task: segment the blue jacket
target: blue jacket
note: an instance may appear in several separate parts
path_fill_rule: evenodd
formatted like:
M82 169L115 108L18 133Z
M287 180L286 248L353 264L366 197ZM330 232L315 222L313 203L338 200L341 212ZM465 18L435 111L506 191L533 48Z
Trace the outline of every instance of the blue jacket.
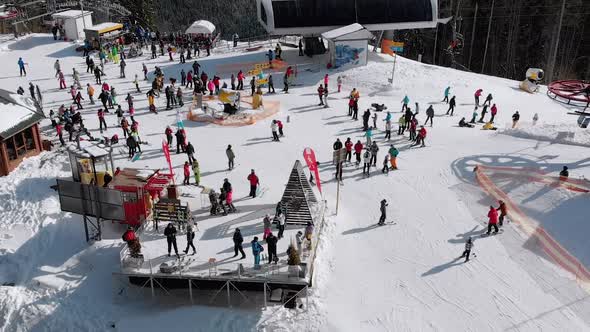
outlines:
M252 241L251 243L252 247L252 251L253 255L259 255L265 249L256 241Z
M444 95L447 96L449 95L450 87L447 87L444 92Z
M24 64L25 65L23 60L21 59L23 58L19 58L18 63L18 64L20 68L24 68Z

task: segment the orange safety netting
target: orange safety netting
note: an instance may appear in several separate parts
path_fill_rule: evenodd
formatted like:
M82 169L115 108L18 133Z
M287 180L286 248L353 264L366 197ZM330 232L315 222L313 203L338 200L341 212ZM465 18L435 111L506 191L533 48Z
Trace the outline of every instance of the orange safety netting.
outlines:
M476 179L481 187L491 196L498 200L503 200L508 208L508 215L512 221L516 223L525 234L536 239L538 243L543 250L557 265L570 272L576 276L576 280L585 291L590 292L590 273L580 261L563 247L537 222L528 217L515 203L511 201L507 194L497 187L485 172L490 172L519 175L537 182L545 183L549 185L562 187L568 190L579 192L588 192L589 185L588 181L564 179L548 176L537 170L486 166L478 165L475 170Z

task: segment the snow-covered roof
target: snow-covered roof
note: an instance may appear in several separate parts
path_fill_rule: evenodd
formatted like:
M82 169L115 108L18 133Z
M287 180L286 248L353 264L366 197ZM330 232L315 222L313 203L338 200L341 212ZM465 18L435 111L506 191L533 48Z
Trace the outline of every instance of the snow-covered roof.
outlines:
M91 27L84 29L90 31L95 31L99 33L104 33L115 30L124 28L123 27L123 25L119 23L110 22L106 22L104 23L96 24Z
M361 25L357 23L353 23L353 24L322 33L322 37L326 39L335 41L342 40L348 40L369 39L373 38L373 35Z
M81 158L88 158L92 157L97 158L103 157L108 155L112 152L112 148L105 145L101 143L96 143L88 141L80 141L80 149L78 148L77 143L72 143L68 145L67 149L70 153L75 155Z
M206 20L198 20L193 23L185 32L188 34L210 34L214 32L216 28L215 27L212 23Z
M59 18L63 19L68 18L76 18L84 16L91 15L92 13L91 11L87 11L75 10L65 10L67 11L59 12L51 15L54 19Z
M6 90L0 89L0 138L5 139L26 128L40 121L44 118L41 111L37 109L37 107L32 99Z

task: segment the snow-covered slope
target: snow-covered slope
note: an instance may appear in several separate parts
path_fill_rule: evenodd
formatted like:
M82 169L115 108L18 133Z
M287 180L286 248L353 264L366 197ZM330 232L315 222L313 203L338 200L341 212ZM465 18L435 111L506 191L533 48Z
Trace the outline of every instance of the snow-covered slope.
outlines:
M301 159L304 146L314 148L319 159L325 197L331 210L320 245L309 311L239 310L203 307L173 307L160 304L112 303L110 274L117 268L120 243L118 234L90 246L83 242L83 231L77 216L60 213L56 195L49 187L52 178L67 176L69 169L63 156L52 151L26 161L8 177L0 178L0 217L1 281L16 282L16 287L0 287L0 326L7 331L104 331L114 322L118 331L160 330L173 321L177 327L203 331L240 331L244 330L297 331L579 331L590 330L590 301L571 275L546 259L513 224L506 225L501 236L479 238L489 204L496 204L476 186L471 167L477 163L504 166L539 167L550 173L559 171L562 165L570 165L571 177L590 176L587 147L549 138L537 140L538 134L515 139L514 131L505 130L515 109L520 111L522 132L544 132L544 126L559 126L559 131L577 131L574 116L567 115L568 109L540 93L533 95L518 90L518 82L427 65L399 58L393 87L386 83L393 65L390 58L372 54L369 66L330 74L332 92L337 74L344 77L343 92L330 94L330 109L318 108L315 90L325 72L299 72L302 85L291 89L290 93L264 97L281 102L281 112L276 116L285 122L285 138L279 143L270 142L270 118L247 127L223 127L186 122L189 140L195 145L205 185L218 185L225 176L230 178L238 195L248 192L247 174L253 167L269 190L259 203L270 204L278 202L294 159ZM429 129L425 148L411 148L407 136L392 135L391 143L383 141L384 113L380 113L375 137L380 147L377 166L367 180L354 165L345 166L339 213L334 216L336 191L331 162L332 144L336 138L364 141L361 123L347 117L347 94L354 86L361 91L360 110L366 109L374 102L386 104L397 120L404 95L420 105L419 121L425 121L424 110L431 104L435 110L434 127ZM67 74L74 65L82 74L83 83L92 82L81 57L74 54L72 46L43 35L35 35L8 45L1 55L0 87L13 90L31 80L41 85L46 110L70 102L67 92L58 90L52 64L58 57ZM117 166L163 168L167 166L159 150L164 127L175 123L175 112L148 113L144 94L134 94L142 139L150 143L142 159L132 164L123 156L117 157ZM500 132L456 127L460 117L472 118L473 92L478 88L493 94L499 109L496 123ZM118 67L107 64L107 82L115 85L121 94L134 91L131 81L134 73L140 74L141 63L162 66L165 72L176 71L164 57L152 61L146 58L128 60L127 79L118 79ZM570 213L588 215L588 204L577 204L574 211L547 204L545 210L532 205L536 218L568 218ZM378 170L390 143L399 148L398 170L384 175ZM458 105L454 118L444 116L446 105L441 102L445 86L451 86ZM468 236L474 236L476 258L467 263L457 259ZM381 198L389 200L388 219L396 223L376 228ZM235 147L237 168L227 175L224 149L229 143ZM84 115L87 126L97 134L96 108L85 105ZM549 192L547 200L588 200L587 194L562 195ZM208 58L210 69L232 63L231 54ZM16 61L20 55L29 65L29 78L18 78ZM521 188L514 199L519 203L537 192L539 187ZM107 135L120 134L114 115L109 115ZM173 164L179 175L185 156L173 154ZM538 127L532 128L530 123L534 112L540 116ZM295 52L286 51L287 62L299 60ZM588 262L588 253L573 250L580 260ZM44 128L45 134L55 136L49 127ZM560 242L569 240L555 232Z

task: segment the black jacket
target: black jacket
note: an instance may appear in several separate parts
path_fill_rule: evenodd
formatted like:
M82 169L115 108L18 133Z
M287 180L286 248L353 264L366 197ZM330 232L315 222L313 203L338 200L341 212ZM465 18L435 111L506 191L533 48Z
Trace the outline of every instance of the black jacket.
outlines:
M176 228L172 225L173 226L168 226L165 228L164 235L168 238L175 238L177 232Z
M224 182L222 187L226 193L231 192L232 190L232 186L230 182Z
M243 242L243 237L239 231L235 231L233 237L233 242L236 244L242 244Z
M342 148L343 146L342 142L338 141L336 141L333 145L333 149L336 150L338 150Z
M268 246L268 250L271 251L275 251L278 240L277 236L271 235L267 237L266 240Z
M195 151L193 145L189 143L186 147L186 152L188 155L193 154L194 154Z

